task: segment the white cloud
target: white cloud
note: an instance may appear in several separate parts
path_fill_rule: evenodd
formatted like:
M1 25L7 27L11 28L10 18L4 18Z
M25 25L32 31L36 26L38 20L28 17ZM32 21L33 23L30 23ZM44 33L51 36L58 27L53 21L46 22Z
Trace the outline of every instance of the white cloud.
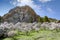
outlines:
M27 5L34 9L34 8L37 9L41 9L41 6L34 4L36 3L32 0L13 0L13 2L11 1L10 3L16 6L23 6Z
M45 12L46 10L44 12L44 8L43 10L42 7L43 6L36 4L35 3L33 0L13 0L12 4L16 6L23 6L27 5L31 7L33 9L34 9L35 12L39 15L40 15ZM48 12L52 13L50 12L54 11L50 8L46 8ZM52 0L39 0L42 2L47 2Z
M17 3L17 1L15 0L14 1L10 1L11 4L16 5Z
M27 5L34 9L36 12L36 10L40 10L41 9L41 5L34 4L36 3L32 0L13 0L12 4L16 6L23 6Z
M52 12L54 11L50 8L47 8L47 11L51 13Z
M16 2L13 2L13 5L16 5Z
M17 6L21 6L28 5L30 6L34 4L35 3L31 0L17 0L18 3Z
M33 0L17 0L18 3L17 6L23 6L27 5L34 9L40 9L41 7L35 4Z
M52 1L53 0L38 0L43 3L44 3Z

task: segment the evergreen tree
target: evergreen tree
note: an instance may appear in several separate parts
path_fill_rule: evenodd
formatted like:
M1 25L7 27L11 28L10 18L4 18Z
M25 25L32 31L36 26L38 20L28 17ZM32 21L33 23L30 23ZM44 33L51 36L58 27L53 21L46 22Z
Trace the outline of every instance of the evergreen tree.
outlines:
M0 23L1 21L1 15L0 17Z
M45 16L43 20L45 21L43 22L50 22L47 16Z
M43 21L42 17L38 16L37 18L37 22L41 22L42 24Z
M0 24L3 20L3 19L0 15Z
M58 20L57 23L60 23L60 20Z

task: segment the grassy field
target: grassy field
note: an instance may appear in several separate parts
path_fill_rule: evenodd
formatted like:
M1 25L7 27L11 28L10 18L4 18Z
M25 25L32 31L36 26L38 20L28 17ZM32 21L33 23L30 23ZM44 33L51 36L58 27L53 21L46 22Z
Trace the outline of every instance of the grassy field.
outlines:
M30 32L18 32L17 30L17 34L13 37L9 37L2 40L60 40L60 31L52 30L54 31L48 30L44 30L34 31L34 30Z

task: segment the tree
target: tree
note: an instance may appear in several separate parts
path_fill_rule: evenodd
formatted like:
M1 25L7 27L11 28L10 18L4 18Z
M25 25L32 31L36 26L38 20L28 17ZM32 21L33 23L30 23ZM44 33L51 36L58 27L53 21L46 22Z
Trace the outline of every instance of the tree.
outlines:
M60 23L60 20L58 20L57 23Z
M0 22L4 21L3 20L3 19L0 15Z
M42 17L38 16L37 17L37 22L41 22L42 24L43 21Z
M0 17L0 23L1 21L1 15Z
M43 18L44 22L50 22L47 16L46 16Z

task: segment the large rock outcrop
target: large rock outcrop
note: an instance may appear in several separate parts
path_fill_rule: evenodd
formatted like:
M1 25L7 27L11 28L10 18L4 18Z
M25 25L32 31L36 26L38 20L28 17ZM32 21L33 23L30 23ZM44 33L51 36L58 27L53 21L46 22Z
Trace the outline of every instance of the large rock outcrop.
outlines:
M34 22L38 20L36 20L37 16L37 15L31 7L27 6L24 6L20 7L16 7L10 10L9 13L8 13L3 16L4 21L15 23L20 22Z

